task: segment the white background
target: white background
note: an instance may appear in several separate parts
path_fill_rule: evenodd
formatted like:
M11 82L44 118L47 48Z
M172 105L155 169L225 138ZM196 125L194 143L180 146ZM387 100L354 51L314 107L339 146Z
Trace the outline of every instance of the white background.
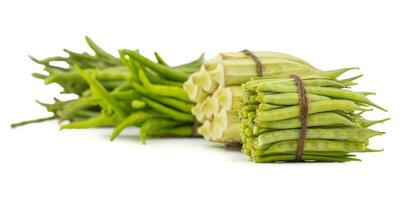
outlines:
M405 129L405 110L406 6L399 1L227 1L96 1L26 1L15 0L0 2L0 67L1 71L0 124L0 199L178 199L310 199L405 199L406 144ZM113 53L119 48L140 48L147 56L158 50L171 63L175 64L195 58L203 51L209 58L223 51L238 51L245 48L253 50L269 50L285 52L298 56L323 69L332 69L345 66L360 66L364 75L356 89L374 91L379 94L372 99L389 109L388 113L376 111L369 115L372 119L391 116L391 121L373 128L385 131L386 135L373 140L371 146L386 149L383 153L361 154L362 162L318 164L253 164L243 153L197 139L149 139L147 145L140 145L135 129L126 130L124 136L112 143L108 141L109 129L59 132L56 121L23 127L13 130L8 127L11 122L43 116L47 114L42 108L34 103L33 99L48 100L60 90L55 86L43 86L42 82L29 77L31 72L40 71L40 67L27 58L28 53L41 58L62 53L62 47L79 51L88 50L84 41L85 34Z

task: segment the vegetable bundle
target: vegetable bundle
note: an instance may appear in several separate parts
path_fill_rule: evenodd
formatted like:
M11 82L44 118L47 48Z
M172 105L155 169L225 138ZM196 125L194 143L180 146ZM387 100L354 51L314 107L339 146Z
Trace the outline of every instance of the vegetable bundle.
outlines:
M383 133L367 128L373 125L388 120L367 120L361 115L365 112L371 110L370 106L385 110L368 99L367 95L374 94L367 92L356 92L345 89L356 83L352 82L361 76L340 80L336 79L344 72L339 70L335 74L331 73L327 76L322 73L318 75L306 75L300 76L305 88L308 105L307 126L306 136L301 160L308 161L323 161L340 162L358 160L351 152L374 152L378 150L368 149L368 141L371 137L383 134ZM292 78L258 78L243 84L243 100L240 112L242 121L241 132L243 151L256 162L266 162L289 161L295 160L302 126L302 119L300 115L301 106L298 86Z
M183 87L191 99L198 103L193 107L192 112L201 125L197 132L205 137L204 138L210 141L234 145L238 145L241 143L240 132L240 121L238 114L242 100L242 91L241 84L245 83L254 77L258 77L257 65L251 57L243 52L237 52L233 53L221 53L213 59L206 61L202 66L198 72L193 73L185 83ZM321 75L334 78L337 73L344 73L352 68L347 68L331 71L322 71L312 66L306 62L296 57L287 54L274 52L253 52L262 63L262 75L267 78L284 77L292 73L299 74L308 74Z
M369 92L355 92L348 90L361 75L345 79L338 79L343 73L356 68L345 68L329 71L319 70L303 60L287 54L272 52L248 52L221 53L213 59L204 61L203 54L196 60L177 66L170 66L155 52L156 63L145 57L137 50L121 49L117 58L103 50L86 36L86 42L95 54L76 52L64 49L68 57L57 56L39 60L31 57L33 61L44 66L45 73L33 73L34 77L44 80L45 84L55 83L62 87L64 94L76 94L76 98L62 101L55 97L53 103L38 102L54 115L49 117L12 124L13 127L57 118L63 123L60 129L75 129L110 126L115 127L110 140L117 138L125 127L135 126L140 128L140 140L144 143L147 136L164 136L187 137L202 135L207 140L235 146L242 146L242 150L256 162L274 162L298 160L298 154L301 161L331 161L340 162L358 160L352 152L376 152L368 147L369 138L383 134L368 127L387 120L368 120L363 117L363 113L372 110L370 106L385 110L368 99ZM295 80L291 78L292 74L296 76ZM303 83L304 87L298 87ZM298 85L297 76L300 81Z
M77 98L65 101L54 98L54 102L49 104L40 102L54 116L13 124L12 127L52 119L58 119L62 122L70 122L61 126L62 129L85 128L108 126L114 126L115 128L111 136L111 140L115 139L123 129L129 126L141 127L140 138L143 143L146 136L194 136L194 117L190 112L194 104L182 88L183 82L187 80L188 76L199 69L203 62L203 54L196 60L179 66L171 67L155 52L157 62L153 62L140 54L138 50L134 51L125 49L119 51L119 58L115 57L103 50L86 36L87 45L94 51L94 55L87 53L79 53L68 50L63 50L70 56L66 57L57 56L41 60L31 58L36 62L44 66L46 74L34 73L34 77L44 80L45 84L56 83L62 87L65 94L76 94ZM60 67L61 63L69 67Z

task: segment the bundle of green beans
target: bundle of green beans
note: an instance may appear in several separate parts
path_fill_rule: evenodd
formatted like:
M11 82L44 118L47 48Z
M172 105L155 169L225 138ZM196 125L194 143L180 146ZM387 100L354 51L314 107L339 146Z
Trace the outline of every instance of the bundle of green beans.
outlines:
M242 98L242 90L241 86L252 78L258 76L257 71L257 64L250 56L243 52L219 53L215 58L205 61L200 70L190 75L188 80L184 83L183 87L191 99L197 103L192 109L192 112L200 123L198 131L206 140L219 143L236 146L241 144L240 129L240 122L238 113L241 106ZM310 75L311 74L330 78L334 78L339 75L354 68L345 68L329 71L323 71L316 68L307 62L294 56L283 53L267 51L256 51L255 54L263 66L263 77L270 78L285 77L290 74Z
M340 80L336 78L343 73L337 71L337 74L331 76L309 75L301 75L307 94L308 104L307 131L302 158L305 161L317 161L340 162L358 160L352 152L375 152L380 150L368 149L368 139L384 133L368 128L374 124L383 122L389 119L375 120L367 120L361 115L365 112L372 111L371 106L386 111L385 109L377 105L367 98L367 95L374 94L369 92L355 92L348 89L359 76ZM243 89L242 105L240 110L241 126L241 134L243 146L242 150L256 162L268 162L291 161L295 160L296 150L301 127L300 112L300 100L297 86L292 78L256 78L242 85Z
M194 136L194 117L191 113L191 109L194 105L182 88L183 83L190 74L198 70L204 61L203 53L197 60L181 65L172 67L165 63L159 54L155 52L156 63L140 54L138 50L130 50L124 49L119 51L119 57L115 57L103 50L87 36L85 41L94 52L94 56L88 53L79 53L64 49L68 57L57 56L41 60L30 57L36 62L44 66L45 73L33 73L34 77L44 80L45 84L55 83L62 87L64 94L76 94L77 98L64 101L54 98L54 103L46 103L38 102L51 112L52 116L44 118L13 124L12 127L53 119L59 119L63 124L60 129L74 129L111 126L115 127L110 140L115 139L123 129L129 126L141 127L140 138L144 144L146 136L176 136L185 137ZM60 65L67 65L67 68Z

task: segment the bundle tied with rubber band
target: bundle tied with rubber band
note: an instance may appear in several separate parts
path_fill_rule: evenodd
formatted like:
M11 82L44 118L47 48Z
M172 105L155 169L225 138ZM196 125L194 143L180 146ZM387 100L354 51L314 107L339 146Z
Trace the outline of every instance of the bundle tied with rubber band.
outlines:
M303 60L287 54L275 52L250 52L245 50L240 52L219 53L215 58L205 61L200 70L192 74L184 84L183 87L188 94L189 98L197 103L192 109L193 114L199 123L198 133L210 141L234 145L241 144L240 131L240 121L238 118L238 114L242 101L242 92L241 85L254 77L258 77L258 60L262 65L260 73L264 77L284 77L292 73L301 74L317 74L321 73L330 74L330 72L324 72L312 66ZM254 55L256 59L251 56Z
M372 106L386 112L385 109L377 105L367 98L368 92L355 92L348 89L353 83L354 78L337 80L339 75L329 77L316 75L287 76L283 78L255 78L242 85L242 104L240 109L242 149L255 162L315 161L334 162L354 161L359 160L354 153L363 152L372 152L381 151L368 148L369 138L376 136L384 134L369 127L389 119L375 120L368 120L363 117L363 113L370 111ZM299 81L304 85L302 90L299 86Z
M243 91L241 85L253 79L257 79L261 76L266 79L273 78L286 78L291 74L295 74L302 76L321 78L325 78L332 87L339 87L343 88L356 84L352 82L361 76L356 76L352 78L337 80L335 79L346 72L357 68L344 68L328 71L324 71L317 68L305 61L294 56L282 53L266 51L266 52L244 50L240 52L219 53L215 58L205 61L201 67L200 70L190 75L187 81L183 84L183 88L187 93L190 99L197 103L192 107L192 112L199 124L198 133L203 136L207 140L218 143L237 145L241 144L241 141L239 113L240 109L245 110L251 110L253 106L248 104L242 106L243 98ZM262 105L260 109L266 109L280 107L276 105ZM294 81L291 79L290 85L294 86ZM316 84L321 80L311 80ZM319 98L319 96L315 97L311 94L311 98ZM288 94L285 99L293 94Z

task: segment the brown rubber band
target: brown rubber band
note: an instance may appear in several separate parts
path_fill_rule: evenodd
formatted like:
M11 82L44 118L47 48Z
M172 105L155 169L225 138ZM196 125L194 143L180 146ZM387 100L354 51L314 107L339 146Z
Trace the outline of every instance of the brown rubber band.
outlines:
M252 52L247 49L244 49L242 52L251 57L255 62L257 66L257 72L259 77L263 77L263 66L261 62L257 56Z
M289 76L294 79L296 84L298 88L300 107L300 113L301 127L297 145L295 161L303 161L302 157L304 150L304 145L306 137L307 131L307 122L308 108L308 104L307 93L304 87L304 82L298 75L292 74Z

